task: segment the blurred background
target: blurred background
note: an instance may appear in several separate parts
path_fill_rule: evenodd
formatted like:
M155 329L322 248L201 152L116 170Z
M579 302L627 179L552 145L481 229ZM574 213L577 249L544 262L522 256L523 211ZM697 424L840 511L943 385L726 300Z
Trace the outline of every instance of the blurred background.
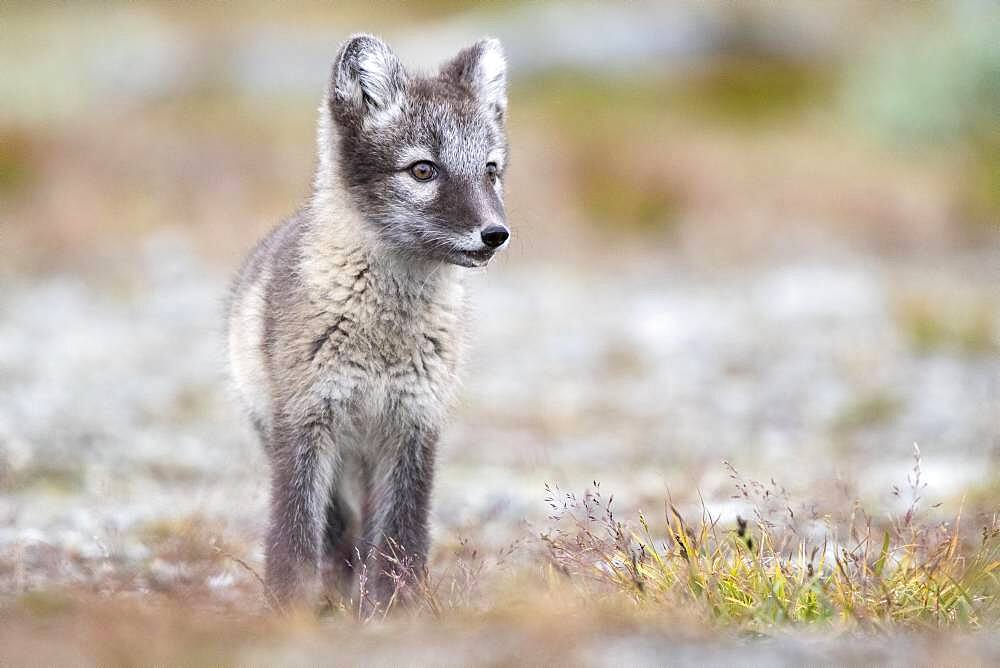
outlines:
M236 566L195 575L181 563L218 546L259 565L268 473L262 454L226 387L220 313L229 277L256 240L307 196L313 163L315 114L338 43L354 31L378 32L409 63L427 70L484 34L501 38L509 55L512 165L507 188L514 243L488 271L470 276L476 313L466 383L442 448L433 522L439 554L470 539L490 550L536 534L547 513L545 483L579 491L597 481L622 506L660 512L667 490L679 504L704 502L727 523L742 509L724 460L748 478L777 481L797 511L828 499L861 498L883 513L903 510L915 442L923 454L924 508L987 514L1000 506L1000 244L1000 16L995 3L487 3L435 0L419 3L258 3L3 3L0 16L0 588L7 594L48 583L95 583L109 589L165 587L199 577L221 595L249 578Z

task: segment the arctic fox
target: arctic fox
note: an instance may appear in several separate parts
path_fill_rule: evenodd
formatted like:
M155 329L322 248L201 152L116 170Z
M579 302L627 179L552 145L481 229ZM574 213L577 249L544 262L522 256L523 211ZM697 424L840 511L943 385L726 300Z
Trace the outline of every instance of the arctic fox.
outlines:
M464 310L462 267L484 267L509 238L503 201L503 183L507 165L505 59L499 41L486 38L459 53L432 77L408 73L389 47L377 37L357 34L340 47L318 117L318 158L311 195L299 211L272 231L245 260L235 280L227 311L229 360L236 388L267 451L272 471L270 517L266 548L266 584L278 605L309 603L319 584L352 593L357 572L366 574L362 604L375 608L410 590L425 571L428 548L428 517L436 444L455 388L462 349Z

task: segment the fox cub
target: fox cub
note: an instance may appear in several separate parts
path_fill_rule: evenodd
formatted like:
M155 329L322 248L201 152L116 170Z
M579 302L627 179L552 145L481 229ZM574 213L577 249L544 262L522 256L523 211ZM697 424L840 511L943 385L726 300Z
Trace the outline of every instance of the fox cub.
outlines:
M238 392L263 443L271 464L270 520L266 546L266 581L273 599L282 605L308 603L320 584L353 597L356 571L366 574L362 604L376 608L409 591L425 571L428 548L428 518L436 445L453 392L462 349L464 310L462 268L485 266L510 238L503 202L503 182L507 164L505 59L499 41L487 38L460 52L431 77L408 73L388 46L375 36L357 35L340 47L318 116L318 157L312 192L305 204L257 245L238 272L227 309L227 335L231 372Z

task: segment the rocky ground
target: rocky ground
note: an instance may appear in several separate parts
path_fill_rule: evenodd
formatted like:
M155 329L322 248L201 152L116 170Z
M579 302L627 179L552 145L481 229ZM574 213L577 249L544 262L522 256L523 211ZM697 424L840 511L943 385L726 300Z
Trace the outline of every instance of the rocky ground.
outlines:
M465 386L444 444L433 514L438 561L446 570L454 553L468 547L528 563L537 557L537 537L547 521L546 485L580 491L596 482L615 494L620 512L661 508L667 491L681 505L703 502L727 524L747 509L734 495L726 461L750 479L776 479L797 510L845 494L865 499L882 512L899 512L913 499L892 487L906 488L914 442L921 447L925 505L941 503L940 517L954 513L963 497L976 512L996 506L1000 361L996 354L998 325L988 258L969 256L928 264L848 256L797 261L727 275L677 267L663 259L632 263L629 268L502 262L470 279L476 311ZM125 594L195 587L223 601L257 594L267 473L262 455L227 390L219 330L225 274L198 261L178 239L163 235L150 242L137 262L122 264L99 279L70 274L5 281L0 292L0 564L2 595L10 601L33 591L67 587ZM627 646L639 663L658 654L656 638ZM794 660L804 646L799 639L779 642L775 660ZM189 566L207 553L228 556L207 567ZM709 660L723 662L737 649L713 649Z

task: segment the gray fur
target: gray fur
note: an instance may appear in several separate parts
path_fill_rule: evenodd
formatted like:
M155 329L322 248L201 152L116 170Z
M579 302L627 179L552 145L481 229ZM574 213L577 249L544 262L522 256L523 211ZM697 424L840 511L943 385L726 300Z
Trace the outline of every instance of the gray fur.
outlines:
M353 36L340 49L319 114L317 167L312 195L300 211L270 233L247 258L237 276L227 311L229 353L233 379L272 464L272 503L267 545L266 581L273 596L282 605L309 601L322 575L327 588L350 592L357 554L363 556L370 607L386 605L400 576L407 582L424 572L428 547L428 514L436 443L455 390L462 351L464 304L461 266L484 266L493 254L476 236L488 225L506 225L501 188L507 160L503 59L496 40L485 40L461 53L434 77L410 76L385 44L373 36ZM441 172L432 182L418 182L408 170L418 160L432 160ZM500 177L494 184L485 167L495 161Z

